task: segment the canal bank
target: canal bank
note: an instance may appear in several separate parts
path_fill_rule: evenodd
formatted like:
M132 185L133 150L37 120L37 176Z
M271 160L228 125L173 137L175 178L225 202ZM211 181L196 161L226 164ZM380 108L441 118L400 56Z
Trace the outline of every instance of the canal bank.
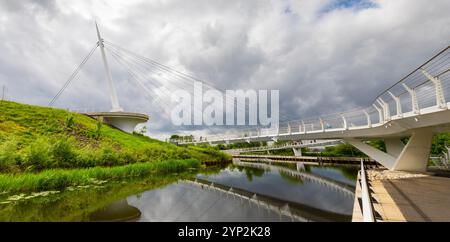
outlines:
M450 177L437 176L435 172L421 173L411 173L407 172L391 171L384 169L372 169L367 171L367 181L371 198L373 209L375 219L380 222L450 222L450 216L450 181ZM362 193L360 181L356 186L352 222L363 222L362 203ZM358 181L362 178L359 176Z

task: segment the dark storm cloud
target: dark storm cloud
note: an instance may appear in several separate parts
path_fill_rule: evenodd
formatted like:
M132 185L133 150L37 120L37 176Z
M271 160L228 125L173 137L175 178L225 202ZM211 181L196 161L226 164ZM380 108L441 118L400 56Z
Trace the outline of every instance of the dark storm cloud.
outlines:
M53 14L57 13L56 2L55 0L39 0L41 1L27 0L16 1L10 0L4 0L6 1L2 1L1 5L4 9L6 11L11 14L12 13L29 14L39 12L43 12L49 15L53 15Z
M450 43L450 2L446 0L415 0L338 1L333 0L265 1L243 1L207 0L185 1L176 0L162 1L31 1L0 1L0 85L6 85L9 97L22 102L46 105L96 42L96 37L93 25L94 17L98 20L105 39L166 64L191 73L212 83L220 89L280 89L281 117L295 119L342 111L359 106L368 105L376 95ZM58 101L57 107L88 107L109 108L109 98L100 56L98 51ZM149 110L151 116L150 133L159 135L172 133L176 131L160 108L150 101L156 97L144 93L133 82L120 65L116 64L110 55L111 66L122 106Z

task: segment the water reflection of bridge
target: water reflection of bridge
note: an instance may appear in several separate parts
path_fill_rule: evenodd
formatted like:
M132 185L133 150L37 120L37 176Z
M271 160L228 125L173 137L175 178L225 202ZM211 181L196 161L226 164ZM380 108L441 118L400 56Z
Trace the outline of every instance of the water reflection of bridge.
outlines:
M355 193L355 188L349 185L327 178L311 173L301 171L301 168L297 167L297 171L285 167L279 166L270 165L262 163L242 162L234 159L233 164L238 166L255 168L259 169L270 170L277 170L286 174L299 178L318 183L328 188L341 192L346 195L353 197Z
M281 221L298 221L302 222L315 221L350 221L352 215L325 207L320 207L302 200L295 200L280 197L247 189L218 183L198 178L190 180L183 180L174 186L170 186L163 194L155 193L149 194L140 203L141 197L137 195L135 200L128 198L111 204L97 211L90 215L90 221L128 221L132 220L149 221L178 221L183 218L187 221L198 221L206 216L213 221L220 221L236 211L249 212L248 216L262 216ZM235 161L234 165L244 168L252 168L264 170L277 170L290 176L317 183L326 188L331 188L347 197L354 196L351 186L318 175L307 173L304 166L298 166L297 170L265 164ZM180 196L175 197L174 192L170 187L182 191ZM193 217L183 217L189 210ZM199 202L207 198L207 204ZM178 213L175 208L182 208ZM226 208L232 208L228 213ZM153 211L149 217L148 211ZM173 197L169 199L168 195Z
M269 212L270 211L277 213L281 219L282 216L290 217L292 221L299 221L303 222L314 221L348 221L350 216L312 207L311 206L295 202L284 200L270 196L249 191L246 190L212 182L197 178L193 180L183 180L184 183L200 187L212 191L218 192L227 196L231 196L235 199L240 199L242 204L247 201L249 205L254 204L260 209L265 209Z

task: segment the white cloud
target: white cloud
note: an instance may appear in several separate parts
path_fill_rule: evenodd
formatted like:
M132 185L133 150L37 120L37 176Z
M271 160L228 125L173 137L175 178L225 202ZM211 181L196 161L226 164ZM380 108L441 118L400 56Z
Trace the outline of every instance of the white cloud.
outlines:
M176 0L164 1L145 1L141 0L125 1L0 1L0 85L6 85L9 97L22 102L46 105L96 41L93 17L98 19L105 39L121 45L125 48L196 75L213 83L221 89L251 88L256 89L280 89L281 113L287 118L297 119L319 114L339 111L361 105L367 105L376 94L405 75L448 44L450 37L450 2L446 0L429 1L425 0L375 0L372 8L338 8L323 12L324 7L331 5L334 0L270 1L209 1L205 0L189 1ZM97 52L76 81L68 88L59 101L58 107L93 107L108 108L109 104L101 61ZM160 135L176 131L158 107L154 106L140 89L131 85L130 78L111 58L114 77L117 83L121 103L128 108L146 108L151 114L150 133Z

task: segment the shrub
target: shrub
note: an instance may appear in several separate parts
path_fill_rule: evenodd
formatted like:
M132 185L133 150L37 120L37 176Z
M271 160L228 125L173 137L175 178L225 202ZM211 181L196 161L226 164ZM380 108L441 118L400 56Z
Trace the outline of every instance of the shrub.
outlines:
M75 165L75 161L76 155L70 143L67 139L59 139L54 142L54 143L51 148L51 152L53 156L54 160L54 162L52 166L56 168L67 168L74 167Z
M99 162L98 160L98 165L105 166L111 166L120 165L120 161L118 153L115 151L110 147L104 147L102 150L100 158Z
M103 124L102 120L98 120L96 124L96 128L94 132L94 138L99 139L101 135L101 131Z
M10 170L11 166L15 165L20 161L20 157L17 153L17 142L13 140L8 140L10 141L6 141L1 144L0 145L0 172L2 172Z
M53 162L53 158L51 152L51 148L52 148L48 140L47 139L39 138L30 145L26 152L26 157L24 161L24 165L27 166L27 170L42 170L51 166Z
M320 156L329 157L365 157L365 154L360 151L351 145L349 144L341 144L331 147L326 147L324 151L320 153Z
M99 157L98 152L91 150L79 150L77 153L76 163L76 167L83 168L95 167L97 163L98 160L101 160L97 157Z
M119 153L119 159L122 164L133 164L137 162L137 159L133 153L129 151L123 151Z
M69 114L66 118L66 122L65 123L66 127L68 130L72 130L74 125L74 119L73 115Z
M102 148L97 150L87 148L82 150L78 150L77 153L75 167L86 168L98 166L109 166L107 167L115 166L119 166L129 164L133 164L138 162L138 155L130 151L126 150L122 150L119 152L115 150L109 146L106 146ZM142 161L144 162L148 160Z

